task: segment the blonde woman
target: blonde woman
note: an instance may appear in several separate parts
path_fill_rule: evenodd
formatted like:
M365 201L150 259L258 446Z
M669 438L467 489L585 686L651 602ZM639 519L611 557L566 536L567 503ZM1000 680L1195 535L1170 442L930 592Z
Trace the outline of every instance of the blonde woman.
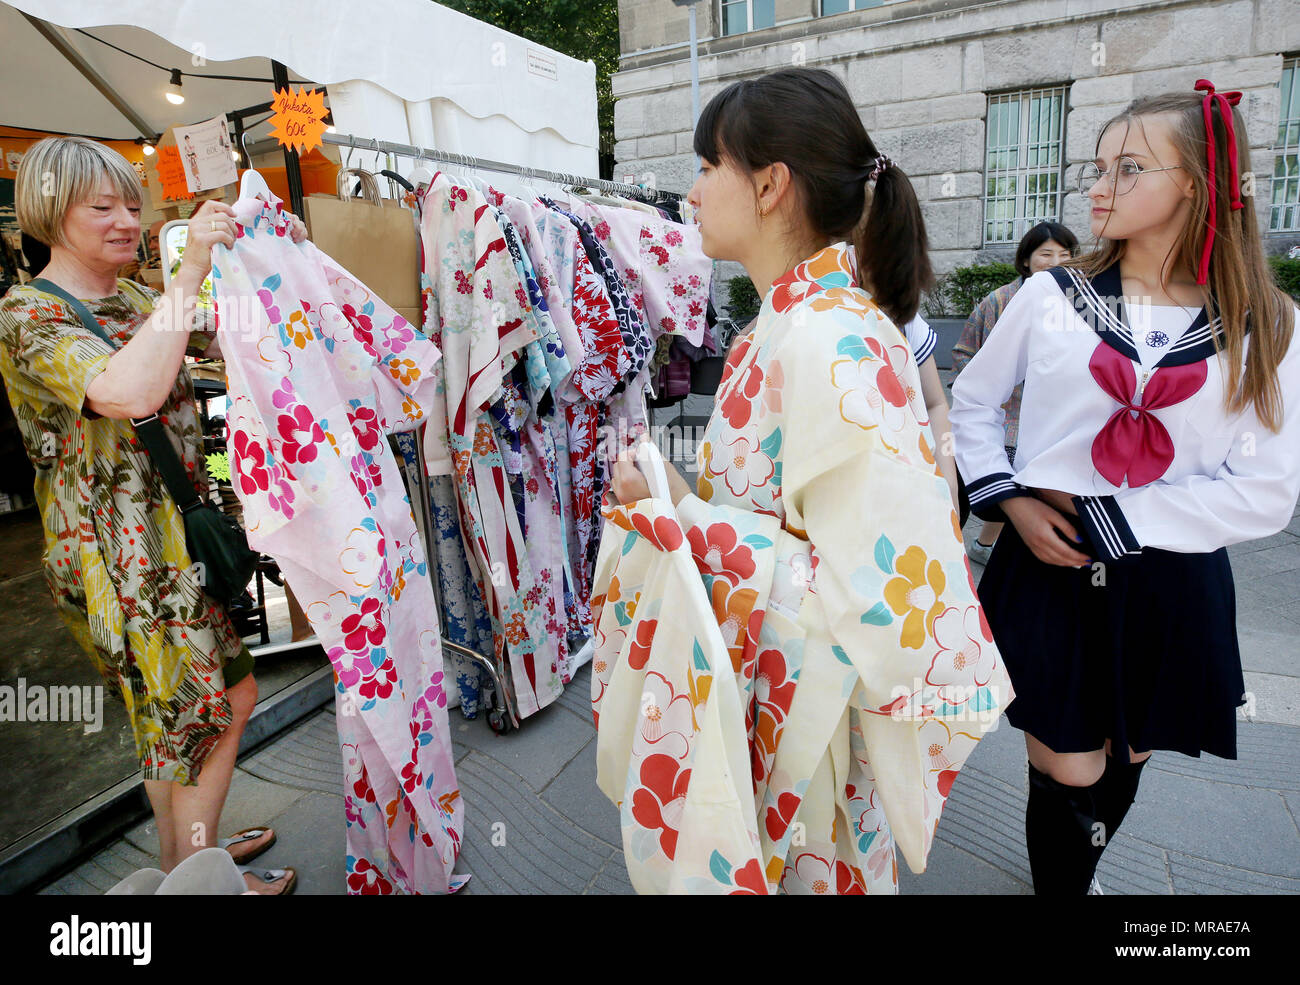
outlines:
M161 869L166 872L196 851L214 844L242 732L258 697L251 657L223 610L206 596L189 561L182 519L143 446L137 443L131 419L158 414L200 495L208 489L192 383L183 361L186 352L219 352L214 338L191 330L196 296L210 269L213 245L233 245L235 230L228 205L207 201L190 220L187 250L164 305L155 291L119 277L120 268L132 260L140 237L141 186L135 170L121 155L89 139L65 137L38 141L25 155L16 180L16 214L23 231L50 247L50 258L35 284L13 287L0 302L0 368L35 476L35 492L45 532L44 572L59 612L110 688L127 706L144 781L159 832ZM292 868L245 875L250 888L269 895L290 892L297 878ZM244 862L271 845L276 834L266 827L240 832L230 851ZM113 347L85 327L76 308L82 305L115 342Z

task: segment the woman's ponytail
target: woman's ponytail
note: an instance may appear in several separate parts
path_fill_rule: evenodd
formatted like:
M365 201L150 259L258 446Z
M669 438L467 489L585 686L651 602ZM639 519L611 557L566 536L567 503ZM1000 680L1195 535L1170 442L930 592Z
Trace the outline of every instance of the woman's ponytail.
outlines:
M860 281L900 330L916 316L922 293L933 285L933 274L928 255L928 241L919 202L911 182L903 171L890 161L878 175L870 197L866 220L858 226L854 234Z

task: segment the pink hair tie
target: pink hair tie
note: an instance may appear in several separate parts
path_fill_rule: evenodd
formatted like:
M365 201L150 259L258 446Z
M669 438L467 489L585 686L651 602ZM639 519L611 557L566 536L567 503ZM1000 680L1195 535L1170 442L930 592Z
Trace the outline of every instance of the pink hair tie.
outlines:
M1238 210L1245 207L1240 198L1238 164L1235 129L1231 107L1238 105L1243 95L1238 91L1219 93L1209 80L1201 79L1196 82L1195 89L1206 93L1202 100L1202 113L1206 132L1209 197L1208 227L1198 269L1197 284L1205 284L1208 280L1210 256L1217 229L1216 151L1212 119L1212 103L1217 102L1223 119L1227 138L1231 183L1231 209Z
M872 166L867 176L867 181L874 181L893 163L887 156L881 155L875 158Z

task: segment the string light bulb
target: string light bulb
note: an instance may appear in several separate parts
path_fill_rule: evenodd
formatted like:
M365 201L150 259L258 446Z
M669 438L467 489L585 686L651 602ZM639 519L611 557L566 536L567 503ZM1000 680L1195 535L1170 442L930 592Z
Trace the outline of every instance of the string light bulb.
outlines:
M184 103L185 97L182 91L182 81L180 69L172 69L169 83L165 95L166 99L171 103L175 105L180 105Z

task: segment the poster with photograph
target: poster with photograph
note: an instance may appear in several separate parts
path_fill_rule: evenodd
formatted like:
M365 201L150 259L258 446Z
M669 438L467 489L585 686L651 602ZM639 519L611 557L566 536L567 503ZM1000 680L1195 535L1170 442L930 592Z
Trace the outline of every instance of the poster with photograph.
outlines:
M183 164L187 188L192 193L221 187L235 181L237 177L237 168L232 156L232 150L226 119L224 115L192 126L174 128L177 147Z

